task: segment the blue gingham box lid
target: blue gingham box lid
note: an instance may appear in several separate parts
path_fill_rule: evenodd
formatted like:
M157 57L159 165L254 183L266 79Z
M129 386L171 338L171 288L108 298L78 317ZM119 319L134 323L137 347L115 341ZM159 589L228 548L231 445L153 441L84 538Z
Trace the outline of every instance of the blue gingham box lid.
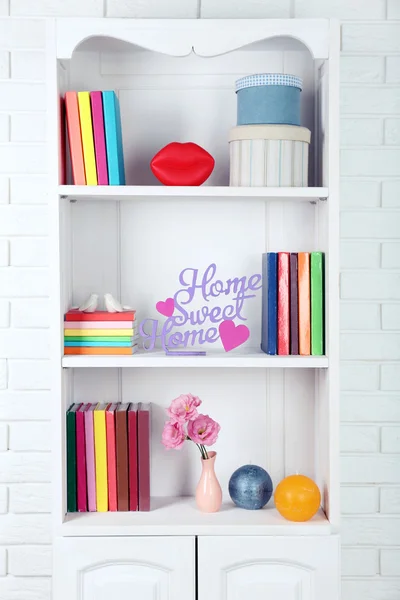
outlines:
M261 74L255 74L243 77L236 81L236 92L245 88L259 86L277 85L282 86L289 86L299 88L301 91L303 82L301 78L293 75L277 73L263 73Z

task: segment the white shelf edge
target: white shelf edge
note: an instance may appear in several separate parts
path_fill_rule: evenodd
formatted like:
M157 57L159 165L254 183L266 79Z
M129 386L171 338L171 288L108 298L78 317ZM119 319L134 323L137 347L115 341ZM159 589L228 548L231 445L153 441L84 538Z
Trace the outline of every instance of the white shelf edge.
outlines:
M62 357L62 366L66 368L133 368L151 367L172 368L176 367L199 368L318 368L327 368L329 364L328 358L324 356L270 356L260 351L251 351L239 353L231 352L232 353L218 352L210 353L205 356L166 356L162 351L152 352L142 352L129 356L108 355L100 356L70 355Z
M108 200L129 199L133 200L145 197L188 197L205 198L209 197L230 198L258 198L266 200L271 199L278 199L308 201L326 200L329 195L329 189L324 187L306 188L241 187L219 186L74 186L58 186L58 193L61 198L70 200L85 199Z
M197 509L193 498L154 498L152 502L152 510L148 512L140 512L72 513L67 514L61 528L61 535L74 537L85 536L103 536L192 535L281 535L294 536L317 535L331 535L334 531L322 509L309 521L304 523L296 523L285 520L274 507L266 507L261 510L249 511L235 507L231 501L224 502L220 512L211 514L203 513Z

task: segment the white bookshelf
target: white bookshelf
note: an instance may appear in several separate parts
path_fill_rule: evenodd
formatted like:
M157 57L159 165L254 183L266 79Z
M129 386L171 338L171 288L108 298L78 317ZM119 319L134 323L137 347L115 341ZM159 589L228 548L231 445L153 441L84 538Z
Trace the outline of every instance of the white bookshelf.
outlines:
M142 597L181 600L264 600L266 594L285 600L339 600L339 322L338 318L339 176L338 148L339 24L325 20L145 20L89 19L49 19L47 52L48 78L50 193L52 241L52 330L54 495L54 600L92 600L111 590L121 600ZM241 348L228 353L208 347L206 357L168 356L160 350L127 356L63 356L63 314L95 291L101 296L108 292L137 309L137 319L156 318L155 303L175 292L179 272L186 267L202 269L215 261L221 278L261 272L261 253L281 250L294 252L318 250L325 252L326 267L325 284L325 356L270 356L260 351L261 297L257 297L245 312L252 338ZM71 402L114 401L152 402L152 510L148 513L66 513L65 411ZM294 73L304 79L301 123L312 131L310 179L308 188L229 188L228 131L236 124L234 82L241 75L267 71ZM75 186L61 179L59 144L59 98L68 90L116 90L120 98L127 186ZM176 395L189 391L203 398L204 410L221 423L216 469L225 498L221 512L211 516L197 511L193 496L200 473L200 460L194 448L165 452L160 443L165 408ZM270 502L261 512L237 509L229 500L228 481L235 468L250 462L267 468L275 485L287 475L297 472L313 477L322 492L322 508L309 523L292 523L282 518ZM202 187L166 187L157 185L148 166L153 155L170 141L195 141L214 155L217 167Z
M228 353L222 352L210 352L204 356L166 356L164 352L160 351L145 352L141 351L131 356L63 356L61 366L69 368L140 368L144 367L179 368L183 367L190 368L273 368L281 369L286 368L314 369L316 368L328 368L328 358L324 356L269 356L262 352L250 349L246 352L234 351Z
M204 185L199 187L171 186L133 186L129 185L123 186L83 186L61 185L58 190L61 198L74 201L79 199L112 201L125 199L133 201L144 197L149 198L219 198L228 200L237 199L241 200L257 198L265 201L272 200L310 201L308 202L327 201L330 191L325 187L285 188L245 187L213 186Z
M332 533L332 527L321 509L311 521L304 523L295 523L285 520L274 507L269 507L256 511L245 511L236 507L231 502L225 502L218 513L210 514L200 513L197 509L193 498L167 498L152 498L152 508L151 512L127 513L95 513L69 514L63 524L62 531L64 536L105 536L148 535L222 536L226 535L231 536L243 535L256 536L285 535L302 536L306 535L317 536L328 535Z

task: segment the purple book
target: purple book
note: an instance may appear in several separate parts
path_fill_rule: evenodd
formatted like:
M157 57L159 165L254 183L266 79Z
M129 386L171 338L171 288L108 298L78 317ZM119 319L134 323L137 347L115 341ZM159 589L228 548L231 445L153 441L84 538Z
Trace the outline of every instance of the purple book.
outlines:
M298 297L298 257L297 253L291 253L290 256L290 355L299 355L299 320Z
M108 176L106 148L104 122L102 96L102 92L98 91L90 92L92 114L92 118L94 138L97 170L98 181L98 185L109 185Z
M88 508L90 512L96 512L96 481L95 468L94 445L93 413L96 407L96 403L90 405L86 412L84 413L85 421L86 460L87 480Z

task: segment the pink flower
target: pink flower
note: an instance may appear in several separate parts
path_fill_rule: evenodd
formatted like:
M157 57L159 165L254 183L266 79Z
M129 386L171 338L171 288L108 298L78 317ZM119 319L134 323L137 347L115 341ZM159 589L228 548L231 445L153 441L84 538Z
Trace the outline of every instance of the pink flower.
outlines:
M220 428L219 424L207 415L203 415L199 414L194 420L189 421L188 426L188 435L193 442L207 446L211 446L216 442Z
M173 400L170 406L167 410L167 413L173 423L178 423L182 424L197 417L198 413L196 408L201 405L201 400L191 394L180 395L180 396Z
M167 449L180 449L183 445L186 438L186 434L184 430L182 425L178 423L166 422L163 430L162 437L162 442Z

